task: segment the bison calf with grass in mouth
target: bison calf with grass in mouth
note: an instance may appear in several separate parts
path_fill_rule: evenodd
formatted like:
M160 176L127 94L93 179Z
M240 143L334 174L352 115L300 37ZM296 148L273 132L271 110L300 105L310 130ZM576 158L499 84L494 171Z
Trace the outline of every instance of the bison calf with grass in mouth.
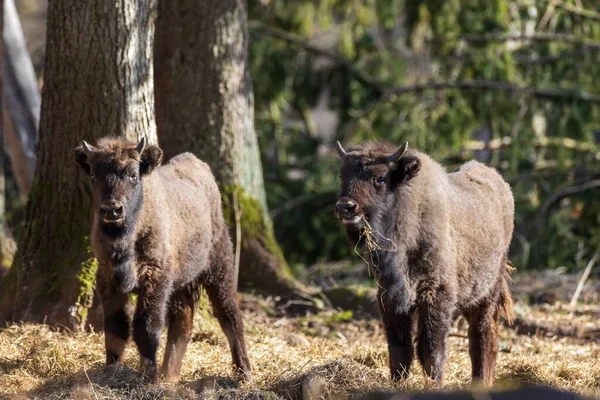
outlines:
M336 215L343 223L350 240L366 249L378 282L380 307L388 343L390 371L393 379L407 377L413 357L413 335L416 335L416 352L426 374L441 385L447 353L447 338L455 318L462 314L469 322L468 336L473 380L493 384L498 347L499 317L512 318L512 299L508 289L509 271L507 256L513 230L514 202L510 187L495 170L475 161L464 164L456 172L450 173L426 155L408 148L406 142L400 149L387 143L368 143L345 150L338 141L338 153L342 159L341 174L341 195L336 205Z
M144 138L137 144L116 138L102 138L95 147L86 143L74 149L74 159L90 177L93 190L94 218L91 240L94 253L98 260L97 286L103 305L107 364L120 361L132 327L133 337L140 354L140 368L154 379L158 377L156 355L163 326L168 325L168 334L161 374L166 381L179 380L182 360L192 334L194 308L201 286L205 287L214 309L214 313L228 339L237 373L243 378L249 378L250 368L243 336L242 316L237 303L232 245L222 213L220 193L209 166L188 152L173 158L168 164L161 166L162 152L157 146L146 146ZM131 293L137 293L137 306L131 322Z

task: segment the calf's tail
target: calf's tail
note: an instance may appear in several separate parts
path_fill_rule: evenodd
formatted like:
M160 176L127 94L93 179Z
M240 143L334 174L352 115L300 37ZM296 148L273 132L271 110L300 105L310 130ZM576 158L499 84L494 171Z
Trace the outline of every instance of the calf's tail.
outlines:
M504 267L502 272L501 283L501 290L500 297L498 302L498 306L499 316L505 319L509 325L512 325L514 317L513 302L511 294L508 285L512 280L510 274L516 269L511 266L508 261L504 263Z

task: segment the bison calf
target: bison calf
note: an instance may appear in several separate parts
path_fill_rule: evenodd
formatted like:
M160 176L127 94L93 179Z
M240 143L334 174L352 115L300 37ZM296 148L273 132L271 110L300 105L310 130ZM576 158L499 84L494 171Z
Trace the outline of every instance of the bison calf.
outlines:
M510 319L512 312L512 302L507 283L509 270L507 256L513 230L514 202L510 187L495 170L474 161L464 164L455 173L448 173L427 155L408 148L406 143L399 149L387 143L369 143L344 150L338 141L338 153L343 160L341 168L341 195L336 205L336 215L343 223L351 241L366 247L378 281L380 306L388 342L390 371L393 379L406 378L413 358L413 335L416 334L416 351L425 373L441 385L446 358L446 344L453 320L461 314L469 321L469 347L473 378L489 385L493 383L498 347L498 326L501 315Z
M219 322L228 339L237 373L244 377L250 376L250 366L246 352L243 334L242 316L237 303L232 245L222 213L220 193L209 166L189 153L181 154L161 167L162 151L156 146L145 146L145 138L138 144L114 138L102 138L95 147L86 143L74 149L74 159L90 177L93 190L94 218L91 239L93 251L99 262L97 286L103 304L106 358L108 364L120 361L130 333L132 307L130 293L137 293L137 304L132 323L133 337L140 354L140 368L153 378L157 379L156 355L162 330L168 323L168 334L161 374L168 382L179 379L183 356L191 338L194 309L201 285L205 287Z

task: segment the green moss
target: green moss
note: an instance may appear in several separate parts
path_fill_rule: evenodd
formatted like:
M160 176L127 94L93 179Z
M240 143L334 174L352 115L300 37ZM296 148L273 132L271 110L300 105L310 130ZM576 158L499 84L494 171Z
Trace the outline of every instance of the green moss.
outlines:
M79 271L77 275L77 279L81 285L75 306L77 307L77 313L80 325L85 324L88 309L92 305L93 297L93 292L97 269L98 269L98 263L97 259L91 256L91 250L88 247L88 253L91 257L88 258L80 264Z

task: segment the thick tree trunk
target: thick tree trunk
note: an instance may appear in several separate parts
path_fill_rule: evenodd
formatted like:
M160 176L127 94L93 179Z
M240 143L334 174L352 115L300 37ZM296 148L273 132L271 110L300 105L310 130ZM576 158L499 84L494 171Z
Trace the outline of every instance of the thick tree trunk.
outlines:
M85 320L87 309L91 303L96 264L90 252L89 239L92 217L89 179L79 172L72 160L72 149L84 139L92 143L105 135L123 135L135 141L144 135L152 142L156 142L153 89L152 46L153 32L152 1L104 0L89 2L78 0L50 1L48 12L47 46L37 162L34 179L26 212L26 227L20 239L14 263L7 276L0 284L0 319L34 321L72 328L80 327Z
M246 3L242 0L206 0L200 3L192 0L160 0L156 31L155 54L156 120L162 147L168 158L185 151L191 151L210 165L220 185L223 195L225 213L235 242L241 228L240 265L240 287L257 289L263 292L287 294L301 287L293 278L275 240L270 220L267 213L261 163L256 135L253 124L253 97L247 57L248 40Z
M5 213L5 176L4 163L5 147L4 130L2 124L0 124L0 281L5 274L4 260L6 255L4 247L7 240L6 236ZM4 0L0 0L0 29L1 31L4 21ZM0 94L2 91L3 85L3 81L2 77L4 68L3 57L0 56ZM0 109L0 121L2 121L3 111L1 106ZM3 45L0 41L0 54L2 54L3 49Z
M19 17L13 0L5 0L4 5L5 16L3 33L4 43L3 55L5 60L3 92L7 115L4 126L10 128L9 139L12 166L22 196L25 198L30 189L35 169L37 136L40 114L40 95L37 81L32 62L27 49Z

